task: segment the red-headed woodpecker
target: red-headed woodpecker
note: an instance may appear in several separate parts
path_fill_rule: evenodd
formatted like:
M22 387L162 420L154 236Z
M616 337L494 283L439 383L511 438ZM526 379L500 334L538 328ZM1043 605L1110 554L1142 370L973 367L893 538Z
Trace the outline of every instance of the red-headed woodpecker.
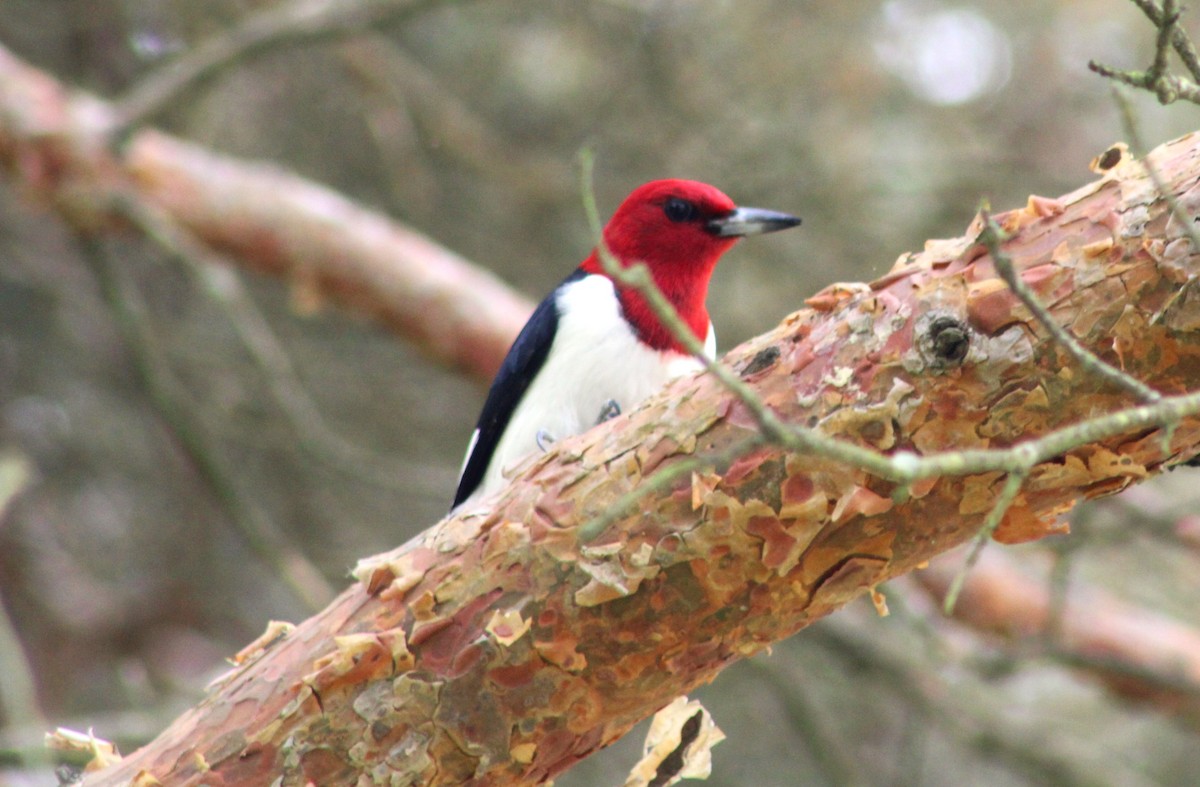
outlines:
M605 274L596 250L540 304L510 349L490 389L465 457L453 508L472 502L502 487L505 472L537 448L582 431L636 405L672 378L703 368L700 361L690 356L637 292L617 284ZM657 286L705 348L707 356L715 358L715 335L706 308L707 289L717 261L740 237L798 226L800 219L784 213L737 206L728 196L712 186L688 180L659 180L638 187L622 203L604 229L602 238L614 257L624 265L645 262Z

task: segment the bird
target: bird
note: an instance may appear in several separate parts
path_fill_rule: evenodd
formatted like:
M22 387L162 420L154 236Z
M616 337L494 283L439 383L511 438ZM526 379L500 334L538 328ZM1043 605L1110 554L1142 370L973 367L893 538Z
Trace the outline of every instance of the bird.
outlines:
M659 320L641 293L612 279L604 270L599 249L595 249L538 305L512 345L492 383L466 452L451 509L452 513L476 503L505 485L505 474L528 455L631 409L670 380L703 368L703 362L688 353L673 332ZM738 205L718 188L694 180L668 179L648 182L633 190L617 209L602 231L603 244L622 267L644 262L654 282L704 348L707 358L715 358L717 339L705 304L711 276L718 261L741 237L783 230L801 224L801 219L786 213Z

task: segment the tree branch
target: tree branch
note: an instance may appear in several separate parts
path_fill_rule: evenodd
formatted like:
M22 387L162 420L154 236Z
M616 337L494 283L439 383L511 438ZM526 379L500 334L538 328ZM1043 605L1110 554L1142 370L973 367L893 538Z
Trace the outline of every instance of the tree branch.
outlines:
M0 46L0 166L32 195L48 203L76 228L88 232L113 232L130 228L121 210L131 197L146 203L240 266L283 278L292 285L298 308L313 309L328 300L382 322L438 360L489 381L533 306L498 280L420 234L357 205L333 191L270 166L222 156L149 129L130 136L119 155L108 146L106 131L115 120L112 106L84 93L68 92L50 76L27 65Z
M972 627L1006 638L1021 655L1044 655L1063 662L1101 682L1125 698L1151 704L1195 724L1200 723L1200 632L1153 611L1125 604L1092 587L1072 594L1067 611L1056 621L1050 590L1023 573L1009 557L993 553L970 573L954 615ZM915 575L919 583L936 597L944 597L956 577L956 569L941 559Z
M1087 64L1090 70L1115 82L1153 93L1162 105L1167 105L1180 99L1200 104L1200 57L1185 30L1179 25L1180 9L1177 0L1165 0L1160 7L1155 0L1132 0L1158 30L1155 55L1150 67L1144 71L1118 69L1092 60ZM1169 73L1169 52L1173 47L1191 77Z
M1130 392L1098 385L1005 286L974 226L963 239L931 242L872 285L832 288L768 333L732 351L723 362L781 426L783 439L677 477L644 497L609 526L582 539L581 528L661 470L721 453L762 433L747 401L709 373L678 380L639 409L532 457L515 481L485 506L444 521L407 545L359 564L355 583L329 607L239 665L206 699L148 746L84 781L91 786L157 780L178 784L346 783L361 777L429 783L527 783L554 777L675 697L880 584L973 537L995 511L1010 472L1026 473L995 533L1001 541L1029 540L1059 530L1058 517L1080 499L1112 494L1200 452L1200 394L1183 394L1200 382L1200 302L1187 288L1200 264L1141 165L1122 158L1097 181L1061 198L996 216L1015 270L1049 310L1089 351L1163 393L1161 402L1134 407ZM1200 136L1168 143L1151 158L1178 203L1194 212L1200 175Z

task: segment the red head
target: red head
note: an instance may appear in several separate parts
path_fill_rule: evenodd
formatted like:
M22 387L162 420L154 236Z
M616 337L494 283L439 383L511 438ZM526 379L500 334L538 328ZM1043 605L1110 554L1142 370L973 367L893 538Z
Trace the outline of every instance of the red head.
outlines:
M785 229L801 222L791 215L751 208L738 208L731 199L715 187L695 181L672 179L648 182L633 191L618 208L602 232L606 246L623 265L645 262L658 286L700 340L705 339L709 322L705 304L709 281L718 259L742 236ZM684 351L636 292L618 288L626 319L633 325L642 341L658 349ZM588 273L604 273L595 251L581 265Z

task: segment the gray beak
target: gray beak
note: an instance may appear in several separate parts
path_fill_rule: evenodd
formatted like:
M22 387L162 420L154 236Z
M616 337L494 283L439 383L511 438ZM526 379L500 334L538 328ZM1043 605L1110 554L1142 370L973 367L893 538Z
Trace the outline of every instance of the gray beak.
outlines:
M747 207L739 207L727 215L707 221L706 228L708 232L721 237L737 237L768 233L786 229L797 226L801 223L801 219L789 214L763 209Z

